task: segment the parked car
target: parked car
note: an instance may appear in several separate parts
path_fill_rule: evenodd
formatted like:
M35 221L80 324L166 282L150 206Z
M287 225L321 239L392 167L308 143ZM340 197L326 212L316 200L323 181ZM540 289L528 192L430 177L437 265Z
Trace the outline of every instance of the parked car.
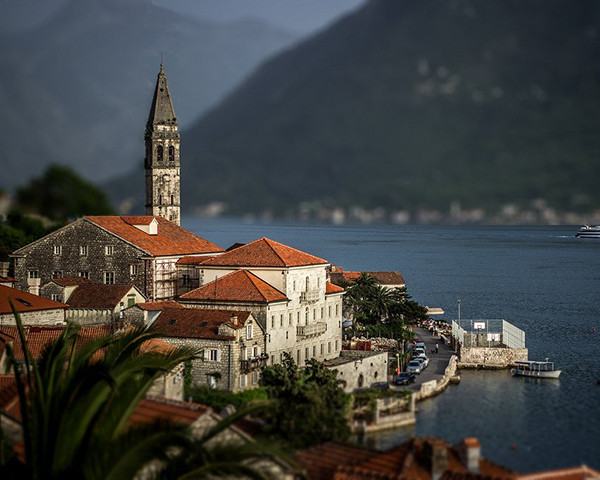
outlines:
M407 372L403 372L396 376L396 377L394 381L395 385L408 385L415 382L415 376L413 373Z
M418 339L413 342L413 348L421 348L425 349L425 344L422 340Z
M428 357L424 354L421 354L413 358L417 360L422 361L423 365L423 368L427 368L429 361Z
M375 382L370 385L371 390L372 389L385 390L389 389L389 384L386 382Z
M420 374L423 369L422 362L418 360L414 359L416 360L411 360L408 364L407 368L407 372Z
M415 348L412 353L413 357L415 357L422 354L426 354L425 350L422 348Z

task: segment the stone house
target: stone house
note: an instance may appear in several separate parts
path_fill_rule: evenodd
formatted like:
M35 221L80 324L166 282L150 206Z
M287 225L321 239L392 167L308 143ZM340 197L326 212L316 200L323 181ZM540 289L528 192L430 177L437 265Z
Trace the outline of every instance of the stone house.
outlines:
M208 259L197 265L200 286L180 296L179 301L184 304L198 308L236 309L249 310L264 329L266 336L266 352L269 356L269 364L281 363L284 353L291 354L299 366L312 358L321 361L338 356L341 349L342 331L342 298L345 291L327 281L326 276L327 261L266 238L262 238Z
M193 385L236 391L258 386L260 369L266 365L264 330L249 311L184 308L167 308L162 309L149 325L162 334L163 339L172 345L192 347L200 351L200 357L192 361L191 377ZM135 311L141 308L136 306L127 311Z
M367 274L375 279L380 286L390 289L399 288L406 288L406 283L402 275L397 271L367 271L363 272L355 271L344 271L343 267L332 266L328 273L329 280L336 285L342 285L355 282L360 276L363 273Z
M44 285L57 277L84 277L96 283L130 285L135 285L147 300L153 301L174 298L176 287L176 263L182 256L205 256L223 252L221 248L166 219L156 216L88 216L79 219L60 229L19 249L12 254L17 288L38 294L40 285Z
M334 359L325 361L324 364L329 369L337 371L338 375L338 379L344 382L343 388L346 393L350 393L357 388L367 387L376 382L387 382L388 362L388 351L370 351L348 350L342 350L340 356Z
M45 298L26 292L6 286L0 284L0 326L7 325L16 325L16 323L10 303L11 302L19 313L22 321L24 325L64 325L66 317L67 305L63 303Z

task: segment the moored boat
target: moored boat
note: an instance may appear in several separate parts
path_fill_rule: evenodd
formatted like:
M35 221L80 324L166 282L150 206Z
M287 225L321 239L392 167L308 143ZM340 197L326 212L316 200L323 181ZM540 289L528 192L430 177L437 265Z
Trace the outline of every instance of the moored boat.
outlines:
M591 226L585 225L580 228L580 229L575 236L579 238L600 238L600 225L598 226Z
M511 368L511 373L515 376L522 376L538 378L551 378L556 379L561 375L561 370L555 368L554 362L544 361L515 361L515 367Z

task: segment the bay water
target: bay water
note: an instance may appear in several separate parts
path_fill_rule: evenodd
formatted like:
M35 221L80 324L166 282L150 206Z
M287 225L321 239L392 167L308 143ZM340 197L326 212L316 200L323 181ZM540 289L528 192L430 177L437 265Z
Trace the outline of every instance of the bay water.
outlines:
M461 319L504 319L525 331L530 360L543 360L548 356L563 372L559 380L538 380L513 378L508 371L460 371L461 382L438 396L418 404L417 424L412 428L387 431L367 438L368 443L379 448L387 448L403 442L412 436L438 436L455 443L468 436L477 436L482 444L482 455L516 471L525 472L585 464L600 469L600 239L578 239L573 236L579 227L567 226L341 226L280 223L250 224L239 220L183 218L182 226L224 248L236 242L244 243L267 237L323 258L348 270L397 270L404 276L409 294L421 304L441 308L446 312L441 318L449 321L458 317L457 300L461 300Z

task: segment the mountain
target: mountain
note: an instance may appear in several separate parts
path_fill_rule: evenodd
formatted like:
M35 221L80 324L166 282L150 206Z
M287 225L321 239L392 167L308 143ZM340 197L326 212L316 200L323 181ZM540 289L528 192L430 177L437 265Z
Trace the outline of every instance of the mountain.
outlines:
M0 176L0 187L12 187L44 169L50 162L73 166L79 173L97 181L125 173L142 161L144 153L143 140L145 124L162 55L176 102L180 125L189 125L247 76L266 57L290 45L296 37L259 22L249 21L226 25L216 25L189 18L156 6L149 0L69 0L46 22L23 33L5 33L0 35L0 51L3 61L3 73L0 79L0 101L3 113L0 117L2 164L7 174Z
M309 203L322 206L415 212L430 209L485 209L489 214L507 208L524 208L533 203L562 211L585 212L600 208L600 160L600 3L595 0L579 0L576 5L566 0L371 0L360 10L340 20L329 29L264 63L262 67L218 106L182 133L182 204L189 211L219 201L231 214L268 212L281 215L300 212Z

